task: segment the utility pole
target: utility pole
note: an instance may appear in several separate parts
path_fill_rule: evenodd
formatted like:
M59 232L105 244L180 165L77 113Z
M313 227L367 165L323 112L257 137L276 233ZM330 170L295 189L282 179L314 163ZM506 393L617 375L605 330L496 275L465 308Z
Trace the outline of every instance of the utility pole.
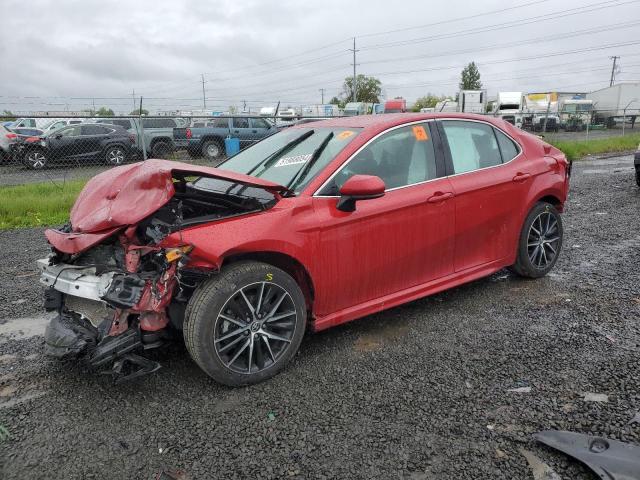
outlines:
M201 74L202 82L203 101L203 110L206 110L206 102L205 85L205 81L204 74Z
M247 104L246 100L243 100L243 112L246 112L247 108Z
M612 56L609 58L613 60L612 72L611 73L610 86L613 86L615 77L615 72L617 60L620 59L620 56Z
M136 107L135 90L136 89L132 89L132 94L133 108L132 112L135 112Z
M321 104L324 105L324 94L325 90L324 88L320 88L319 90L321 93Z
M353 41L353 49L348 50L353 52L353 102L357 102L357 86L356 65L357 65L356 60L356 52L360 50L356 50L356 39L354 36Z

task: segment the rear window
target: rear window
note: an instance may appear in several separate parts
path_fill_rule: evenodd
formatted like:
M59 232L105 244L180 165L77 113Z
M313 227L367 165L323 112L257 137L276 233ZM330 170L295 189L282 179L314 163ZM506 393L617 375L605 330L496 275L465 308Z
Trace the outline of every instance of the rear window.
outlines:
M170 118L144 118L142 123L144 128L173 128L177 126L174 120Z

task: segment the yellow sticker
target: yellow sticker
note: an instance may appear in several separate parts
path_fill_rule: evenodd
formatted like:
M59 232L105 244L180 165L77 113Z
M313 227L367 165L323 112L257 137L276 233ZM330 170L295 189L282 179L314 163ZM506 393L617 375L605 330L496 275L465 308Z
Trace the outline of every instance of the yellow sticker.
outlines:
M417 126L413 126L412 128L414 136L415 137L417 141L426 141L428 140L428 136L424 127L419 125Z
M266 280L269 281L273 280L273 276L272 273L267 273L266 276Z
M346 130L337 135L336 139L342 140L346 139L354 135L354 132L352 131Z

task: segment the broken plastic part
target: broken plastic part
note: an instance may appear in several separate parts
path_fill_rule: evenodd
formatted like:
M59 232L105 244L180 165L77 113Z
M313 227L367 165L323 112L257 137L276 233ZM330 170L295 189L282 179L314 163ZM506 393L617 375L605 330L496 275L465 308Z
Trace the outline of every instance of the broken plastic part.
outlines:
M168 262L173 262L178 260L192 251L194 247L191 245L187 245L179 247L169 249L165 251L165 256Z
M640 446L609 439L565 431L556 431L548 430L533 435L536 440L573 457L583 463L603 479L612 480L640 480Z

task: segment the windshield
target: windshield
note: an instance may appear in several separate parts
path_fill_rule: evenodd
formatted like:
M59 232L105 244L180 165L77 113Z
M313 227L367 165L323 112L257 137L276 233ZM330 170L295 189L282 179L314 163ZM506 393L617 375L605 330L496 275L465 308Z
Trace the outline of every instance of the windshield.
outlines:
M296 193L300 192L322 169L360 133L361 128L313 128L311 124L309 128L292 128L273 135L242 151L221 164L219 168L237 173L241 173L268 180L287 187ZM214 190L215 179L203 178L196 181L196 186Z

